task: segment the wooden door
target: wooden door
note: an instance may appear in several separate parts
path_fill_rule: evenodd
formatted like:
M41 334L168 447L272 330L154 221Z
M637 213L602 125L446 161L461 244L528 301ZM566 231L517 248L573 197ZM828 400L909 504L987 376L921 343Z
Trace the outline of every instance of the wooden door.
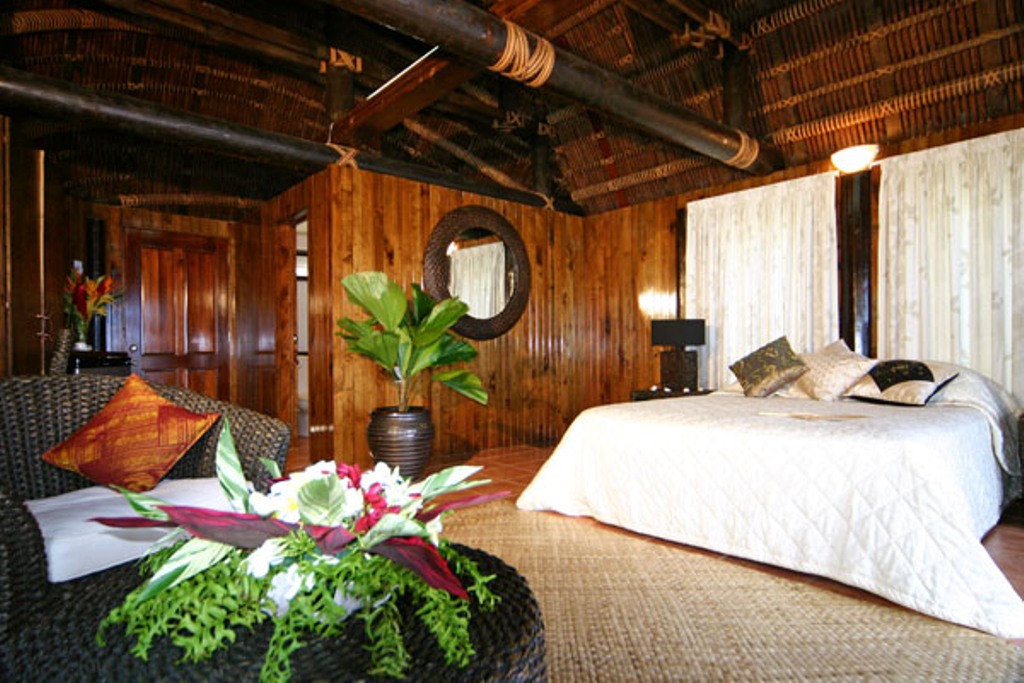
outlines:
M125 304L126 341L135 372L153 381L183 386L221 400L230 400L228 332L229 271L227 239L160 231L130 230L126 234L125 265Z

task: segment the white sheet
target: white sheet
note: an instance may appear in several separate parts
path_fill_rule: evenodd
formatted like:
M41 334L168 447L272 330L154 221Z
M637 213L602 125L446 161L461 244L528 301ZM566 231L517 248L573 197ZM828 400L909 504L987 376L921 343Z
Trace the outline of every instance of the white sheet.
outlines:
M604 406L586 411L575 420L554 452L518 500L518 508L584 516L657 537L822 576L865 589L923 613L1005 637L1024 638L1024 604L982 546L979 539L998 521L1002 500L1001 472L993 450L993 430L983 410L952 403L917 408L885 406L853 401L826 402L779 398L757 399L720 393L710 395Z

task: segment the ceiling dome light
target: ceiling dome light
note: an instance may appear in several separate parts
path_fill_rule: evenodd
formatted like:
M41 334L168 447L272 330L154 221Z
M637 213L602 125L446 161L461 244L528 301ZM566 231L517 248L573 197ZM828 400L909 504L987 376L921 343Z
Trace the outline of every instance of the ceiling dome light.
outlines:
M836 152L831 155L831 160L834 166L842 173L854 173L867 169L875 159L879 151L879 146L876 144L866 144L845 148Z

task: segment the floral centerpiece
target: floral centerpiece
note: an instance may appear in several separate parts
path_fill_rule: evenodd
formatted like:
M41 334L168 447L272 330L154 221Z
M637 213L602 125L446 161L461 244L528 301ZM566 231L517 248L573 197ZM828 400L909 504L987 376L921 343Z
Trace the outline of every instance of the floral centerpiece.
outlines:
M120 295L117 291L117 284L112 277L102 275L95 279L87 277L76 268L67 278L64 292L65 312L75 331L77 344L85 346L90 323L95 316L106 316L108 307Z
M97 639L102 646L107 628L118 623L136 640L132 653L144 659L154 639L164 635L184 650L184 661L199 662L235 640L237 627L251 628L269 619L274 627L260 676L261 681L287 680L291 675L290 656L309 637L329 637L341 633L352 615L364 622L371 664L370 674L403 677L411 659L404 646L398 596L410 597L418 607L416 613L434 636L449 665L467 666L474 653L469 637L470 595L486 610L498 602L476 564L440 537L442 516L449 511L503 497L505 493L438 500L438 496L460 492L488 482L467 480L481 468L456 465L411 484L383 463L366 472L353 465L320 462L282 479L274 461L263 460L274 481L268 494L259 493L245 480L229 430L225 425L217 453L217 476L233 512L168 505L146 494L122 491L140 517L96 519L105 524L122 527L165 526L182 539L146 557L142 567L152 575L102 622Z

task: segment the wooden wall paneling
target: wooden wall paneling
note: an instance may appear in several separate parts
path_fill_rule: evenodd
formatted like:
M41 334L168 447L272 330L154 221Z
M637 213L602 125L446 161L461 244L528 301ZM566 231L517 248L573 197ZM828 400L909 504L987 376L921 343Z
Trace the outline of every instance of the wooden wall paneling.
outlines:
M308 290L309 324L309 383L310 459L314 461L338 457L334 441L336 429L333 382L327 380L333 377L332 364L335 353L333 327L333 272L332 268L333 196L339 186L332 182L334 168L313 176L310 180L310 203L308 207L308 261L309 267Z
M321 397L333 407L333 454L336 459L370 464L364 433L372 408L395 403L394 392L383 370L363 358L344 353L342 341L335 334L335 320L342 315L363 315L346 298L340 285L341 277L361 270L380 269L405 286L422 280L423 249L434 226L449 210L468 204L484 205L501 213L519 230L531 259L532 293L525 314L511 331L498 339L474 342L479 356L467 365L481 376L490 393L490 406L482 407L438 385L429 387L421 398L433 415L437 432L435 452L442 455L523 443L544 444L556 441L581 410L605 402L626 400L630 389L656 376L655 356L649 347L649 316L638 307L639 295L648 289L674 291L676 274L675 205L671 200L587 219L353 169L334 167L307 180L311 236L311 269L329 267L330 276L317 285L326 298L317 301L311 290L311 317L320 318L318 337L329 351L324 357L330 381ZM330 257L315 256L316 245L324 211L328 216ZM297 191L271 201L268 215L279 215Z
M282 315L287 313L287 301L294 303L294 292L289 300L287 291L281 291L282 267L287 268L287 262L279 261L279 233L287 228L273 223L254 222L234 225L236 240L235 280L237 284L235 325L237 336L233 352L238 404L274 416L279 416L279 390L287 386L285 376L291 368L288 363L278 364L276 336L276 322L280 306ZM294 426L295 420L287 420Z

